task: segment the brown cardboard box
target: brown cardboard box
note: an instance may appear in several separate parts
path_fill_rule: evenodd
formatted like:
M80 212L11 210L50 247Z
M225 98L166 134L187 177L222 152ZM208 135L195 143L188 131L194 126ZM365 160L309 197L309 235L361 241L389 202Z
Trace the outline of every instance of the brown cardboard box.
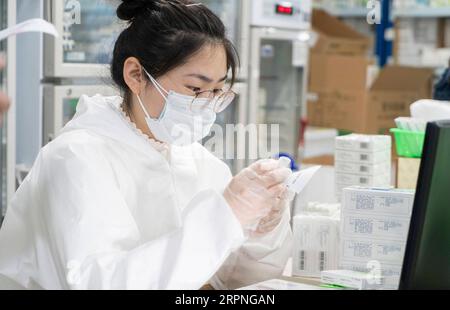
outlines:
M364 129L365 123L361 115L365 115L366 87L368 60L364 57L334 55L312 54L310 58L310 63L309 90L310 94L308 102L308 118L309 124L314 126L344 129L352 129L360 132ZM359 118L354 116L359 114Z
M319 36L317 43L312 49L312 53L349 55L367 55L367 52L370 46L370 39L356 31L352 28L335 17L320 9L314 9L312 16L312 25L313 29Z
M308 101L308 123L313 126L317 126L329 128L334 128L363 133L365 130L365 121L363 116L366 114L365 108L366 96L366 91L352 91L327 90L314 93L317 99Z
M370 62L364 57L350 56L317 54L313 53L310 57L310 63L309 90L313 92L327 90L364 91L366 90L367 82L367 68Z
M387 134L391 128L395 127L395 118L402 116L410 116L410 105L417 100L431 98L432 92L432 79L434 73L432 69L424 68L418 68L399 66L388 66L381 71L380 74L370 89L367 99L366 124L365 132L376 134Z
M329 59L343 56L326 56L326 74L317 71L320 67L315 64L318 60L313 59L318 55L312 57L311 65L315 66L310 75L310 94L308 104L308 114L309 124L313 126L336 128L360 133L377 134L387 134L389 129L395 127L395 118L410 115L410 104L417 100L431 97L431 81L433 74L433 70L429 69L394 66L389 66L383 69L369 91L364 87L366 80L363 74L365 66L359 57L347 62L353 65L345 70L338 64L342 61L333 61ZM328 75L323 81L321 86L319 80L322 75Z
M413 158L398 158L397 169L397 188L402 189L416 189L420 167L421 159Z
M433 74L433 70L406 67L394 66L384 68L369 89L368 77L370 61L366 56L371 43L368 38L322 10L314 10L312 20L313 28L319 35L318 42L311 51L310 61L309 92L307 110L309 124L313 126L335 128L355 132L373 134L387 133L390 128L395 127L394 119L400 116L406 116L410 114L409 107L414 101L431 97L431 79Z
M311 49L310 60L309 91L311 95L308 102L308 118L310 124L322 127L341 128L349 127L354 128L358 131L363 129L364 123L360 117L355 118L353 114L349 114L348 110L361 115L365 114L365 102L367 82L367 69L369 62L366 56L370 45L369 39L335 17L322 10L313 10L312 27L319 37L315 46Z

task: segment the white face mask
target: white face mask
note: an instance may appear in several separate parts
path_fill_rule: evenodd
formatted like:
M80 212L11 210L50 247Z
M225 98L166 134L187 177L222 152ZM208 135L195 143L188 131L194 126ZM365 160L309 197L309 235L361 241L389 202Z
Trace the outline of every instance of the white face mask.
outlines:
M139 95L137 97L140 104L146 116L146 120L149 128L154 137L158 140L172 145L185 146L193 144L200 141L208 136L216 120L217 115L208 103L211 100L204 98L197 98L177 93L173 91L168 92L148 73L144 70L155 87L165 100L165 106L163 111L158 119L153 119L148 113Z

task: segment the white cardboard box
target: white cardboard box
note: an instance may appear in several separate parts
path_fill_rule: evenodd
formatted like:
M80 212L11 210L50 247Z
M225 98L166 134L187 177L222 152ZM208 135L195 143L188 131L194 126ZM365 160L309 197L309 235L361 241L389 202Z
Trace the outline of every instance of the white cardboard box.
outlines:
M365 176L365 175L352 174L336 173L335 178L335 183L344 186L356 186L379 187L384 187L389 188L391 185L391 173L389 172L388 174L380 175L369 176L369 175Z
M387 238L394 240L405 241L408 235L410 222L410 217L403 217L385 216L354 213L345 213L341 222L341 231L343 236L349 236L357 238L376 238L380 239Z
M335 161L335 169L336 173L352 174L372 176L381 175L387 175L391 173L391 161L382 162L375 164L369 164L353 163L349 162Z
M325 216L309 214L300 214L294 217L293 224L293 255L292 272L294 276L320 277L320 273L324 270L337 269L339 261L339 245L340 223L339 217L336 218Z
M411 216L415 192L412 190L386 189L377 189L360 187L356 187L345 188L343 191L343 216L349 212L362 212L373 215L378 214L401 216Z
M373 177L373 176L356 175L346 174L336 174L335 193L336 197L338 198L340 202L342 201L343 191L346 188L357 186L371 187L378 188L391 188L391 175L389 174L381 175ZM347 183L337 183L339 182L349 182Z
M326 284L342 286L342 287L360 290L368 290L381 288L383 279L381 274L376 274L357 271L349 270L328 270L322 272L321 277L321 281Z
M364 164L375 164L383 162L391 162L391 150L387 149L386 150L377 152L359 152L343 150L335 150L335 160L338 162L348 162Z
M398 265L402 263L406 246L406 241L384 240L359 238L342 236L341 241L340 257L344 260L375 261Z
M402 264L389 264L372 261L361 261L341 260L340 265L339 263L341 269L350 270L362 272L371 272L375 274L380 274L382 277L382 289L391 289L393 290L398 289L399 285L402 268Z
M336 144L335 146L336 150L347 150L361 152L370 151L374 152L383 151L388 149L390 150L392 146L392 140L390 136L380 135L366 135L353 134L349 135L343 136L336 138Z

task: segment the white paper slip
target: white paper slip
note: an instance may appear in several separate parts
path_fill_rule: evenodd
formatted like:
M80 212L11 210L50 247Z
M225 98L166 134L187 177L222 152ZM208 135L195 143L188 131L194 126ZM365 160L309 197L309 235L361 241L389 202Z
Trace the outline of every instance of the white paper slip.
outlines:
M58 37L58 33L54 25L42 19L36 18L38 19L31 19L0 31L0 41L5 39L12 35L16 35L21 33L30 32L40 32L49 34L55 37Z
M298 194L303 191L303 190L317 172L321 167L322 166L316 166L301 171L293 174L285 183L288 189Z

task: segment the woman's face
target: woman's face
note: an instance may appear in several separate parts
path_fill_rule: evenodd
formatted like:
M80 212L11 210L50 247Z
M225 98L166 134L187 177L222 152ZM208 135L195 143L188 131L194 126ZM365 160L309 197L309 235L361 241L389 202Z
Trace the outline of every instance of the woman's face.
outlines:
M225 50L222 45L208 45L203 48L193 56L184 64L172 70L163 76L159 77L157 80L162 87L167 91L173 91L185 95L194 96L199 92L209 90L220 90L224 88L227 78L227 58ZM146 74L142 71L139 85L130 88L135 95L139 95L148 112L152 118L158 118L164 109L165 104L165 100L145 75ZM136 104L135 97L132 104ZM127 60L124 72L126 72Z

